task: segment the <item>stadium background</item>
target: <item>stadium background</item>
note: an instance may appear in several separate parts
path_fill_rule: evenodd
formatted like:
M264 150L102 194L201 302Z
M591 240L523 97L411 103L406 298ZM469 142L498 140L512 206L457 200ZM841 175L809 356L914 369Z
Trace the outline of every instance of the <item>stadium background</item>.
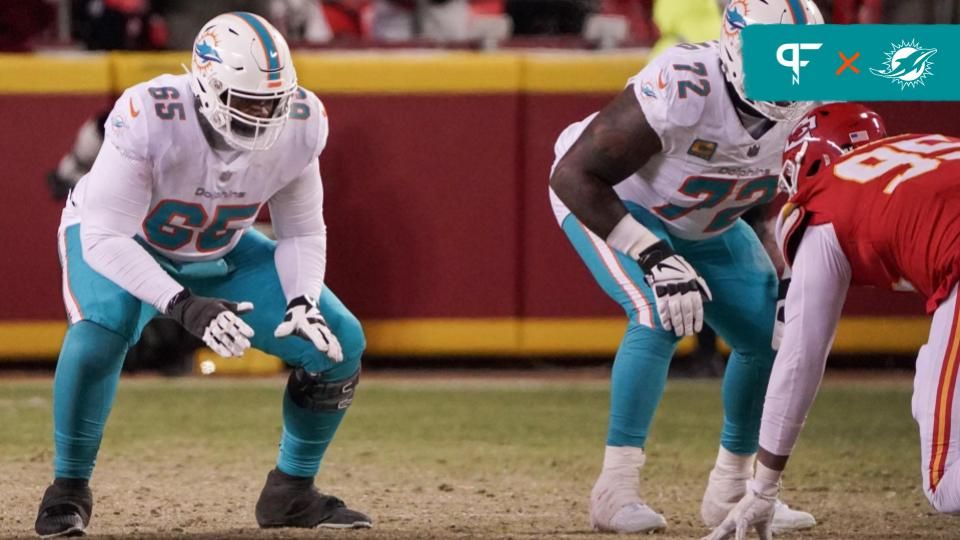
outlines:
M398 0L303 2L289 0L215 1L199 5L168 0L29 0L0 8L0 26L9 32L0 50L39 50L33 54L0 54L0 159L5 165L5 211L0 214L7 254L0 263L0 359L45 363L56 357L64 330L59 267L54 242L62 201L51 197L44 178L73 143L79 125L105 111L124 88L165 72L180 73L189 56L178 52L76 51L81 41L90 49L158 49L184 42L181 16L201 9L260 8L292 36L301 83L321 96L331 117L332 135L320 162L328 196L325 211L330 230L328 284L364 322L370 357L612 357L625 325L618 307L600 292L554 222L545 193L554 140L563 127L599 108L654 54L678 40L710 39L718 34L720 1L586 0L437 0L417 3ZM854 290L847 304L834 352L855 355L912 355L925 340L927 325L919 300L908 294ZM833 22L956 22L957 2L883 2L879 0L819 1L822 12ZM960 106L950 103L875 103L892 131L958 133L953 119ZM512 23L516 33L495 51L477 52L492 43L463 35L454 39L424 25L434 11L454 8L467 5L474 20ZM403 41L377 28L378 9L389 4L413 17L414 32ZM292 23L297 7L321 7L331 34L319 39ZM589 18L604 19L599 38ZM693 339L681 343L680 354L692 351ZM354 23L344 22L344 13L356 15Z
M364 322L372 355L610 356L617 346L624 323L618 307L601 294L555 224L545 192L555 137L563 127L597 109L646 63L646 52L504 52L481 54L456 51L402 52L315 52L296 54L300 82L323 98L331 117L332 137L320 160L327 193L325 213L331 231L328 283ZM0 133L0 162L5 163L5 210L0 216L6 254L0 262L0 357L46 360L56 356L63 331L60 273L54 241L62 202L51 198L43 177L74 140L76 126L106 107L126 87L164 72L178 72L189 57L181 53L114 53L82 57L0 55L0 117L6 119ZM911 295L873 290L854 290L847 304L835 349L839 353L913 353L925 340L927 325L919 300ZM877 103L892 132L935 132L958 135L955 121L960 105L941 103Z

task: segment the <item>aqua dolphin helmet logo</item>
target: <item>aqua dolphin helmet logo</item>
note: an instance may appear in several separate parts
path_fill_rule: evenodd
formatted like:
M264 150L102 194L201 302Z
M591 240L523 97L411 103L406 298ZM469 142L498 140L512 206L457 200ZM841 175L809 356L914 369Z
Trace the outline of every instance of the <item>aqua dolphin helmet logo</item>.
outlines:
M195 52L198 57L205 62L209 62L211 61L219 63L223 62L216 48L208 43L204 40L197 44L195 48Z
M728 11L726 15L727 23L733 28L743 30L746 26L746 20L742 14L734 7Z
M745 0L732 0L725 10L723 30L726 34L731 36L736 34L745 28L748 24L747 16L748 14L748 6Z
M933 63L930 59L938 50L934 48L926 49L921 47L915 39L909 42L903 41L899 44L891 44L892 50L886 54L886 59L883 69L870 68L870 72L877 76L886 78L900 85L901 89L925 84L923 80L933 74L932 69Z

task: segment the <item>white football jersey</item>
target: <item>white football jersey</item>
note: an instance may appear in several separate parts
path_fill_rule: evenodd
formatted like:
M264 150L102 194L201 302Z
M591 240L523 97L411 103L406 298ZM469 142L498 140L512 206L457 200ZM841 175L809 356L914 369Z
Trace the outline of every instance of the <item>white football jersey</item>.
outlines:
M749 207L768 202L775 197L784 143L791 127L785 122L778 123L758 139L754 139L743 126L726 88L719 62L719 46L715 41L697 44L681 44L665 51L629 80L648 122L661 139L662 151L653 157L640 169L615 187L620 199L644 207L660 218L677 237L694 240L711 237L729 229ZM595 115L591 115L582 121L572 124L562 132L555 146L557 161L566 153ZM558 221L562 221L570 212L551 189L551 202Z
M320 100L311 92L300 89L291 101L290 116L277 142L265 151L215 151L205 139L194 103L189 75L163 75L130 88L118 99L106 123L104 144L113 144L124 156L151 164L149 211L136 236L167 257L179 261L200 261L220 258L237 244L244 230L252 225L262 206L281 189L300 175L325 147L328 131L327 115ZM79 222L86 190L85 176L74 189L63 213L61 228Z

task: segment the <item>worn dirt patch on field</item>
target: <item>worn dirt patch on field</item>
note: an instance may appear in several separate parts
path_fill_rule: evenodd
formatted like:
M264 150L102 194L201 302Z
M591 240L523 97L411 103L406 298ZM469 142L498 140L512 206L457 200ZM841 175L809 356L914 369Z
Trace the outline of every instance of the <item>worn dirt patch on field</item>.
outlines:
M149 379L124 380L107 432L93 483L96 501L91 533L111 537L438 539L453 538L600 538L587 528L587 497L602 457L607 402L606 383L596 376L579 380L413 377L375 377L366 380L321 470L317 485L375 518L375 530L339 532L256 529L252 508L275 455L283 379L249 380ZM910 381L902 378L871 383L836 381L826 384L788 473L786 498L791 505L812 511L822 523L816 529L784 538L958 538L959 523L934 514L920 492L916 435L909 410ZM643 489L648 502L667 516L671 526L666 534L649 538L697 538L708 532L699 524L698 509L706 474L714 457L720 417L718 381L671 381L651 436ZM0 508L0 537L30 537L37 504L50 475L49 381L0 382L1 407L0 478L4 503Z

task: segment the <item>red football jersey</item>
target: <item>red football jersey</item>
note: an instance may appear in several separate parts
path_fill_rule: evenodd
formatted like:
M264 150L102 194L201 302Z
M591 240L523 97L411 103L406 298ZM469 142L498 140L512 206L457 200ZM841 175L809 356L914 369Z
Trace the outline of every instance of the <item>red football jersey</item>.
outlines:
M814 225L832 223L841 246L851 266L853 284L903 289L910 285L925 297L927 312L932 312L947 297L960 276L960 139L939 135L920 135L910 134L883 139L863 146L835 161L812 177L800 182L799 190L788 202L804 213L802 223Z

